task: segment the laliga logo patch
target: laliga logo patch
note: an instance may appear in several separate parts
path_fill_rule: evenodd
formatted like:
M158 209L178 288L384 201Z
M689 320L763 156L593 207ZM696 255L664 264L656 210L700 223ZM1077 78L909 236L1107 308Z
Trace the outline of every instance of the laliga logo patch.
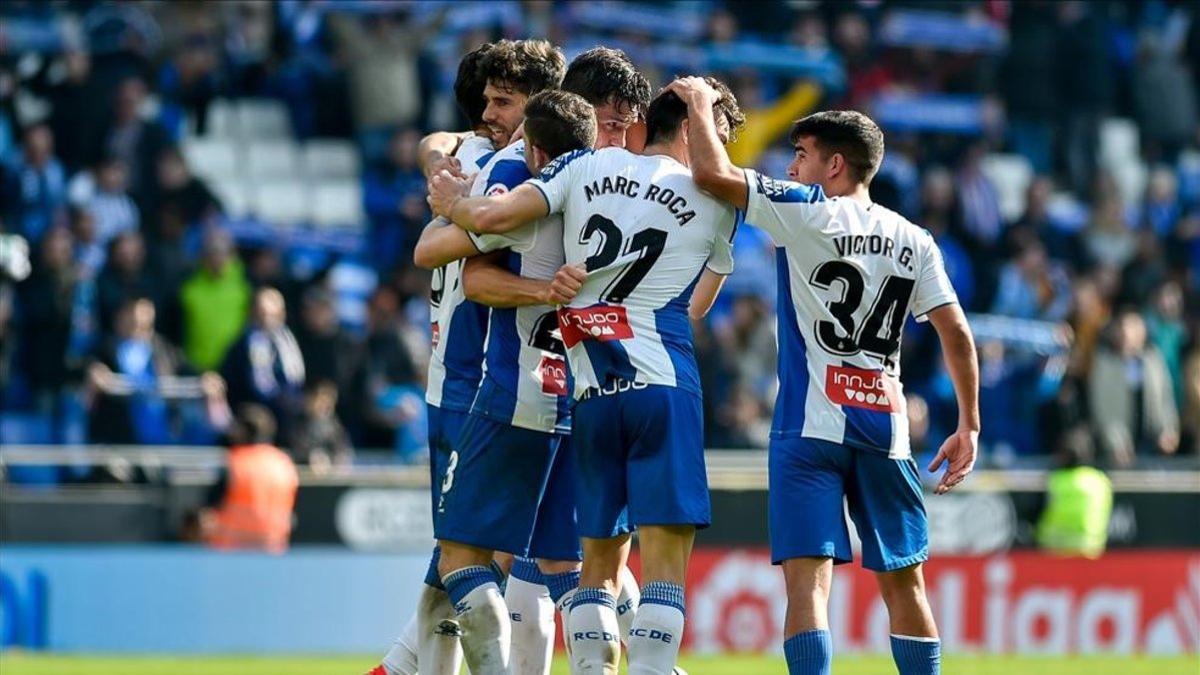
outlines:
M488 188L485 193L486 196L494 196L506 193L508 192L508 188L504 184L500 183L496 183Z
M837 405L843 405L881 412L895 412L899 411L898 392L892 381L885 376L882 371L869 370L850 367L829 366L826 371L825 391L829 399Z
M438 346L440 341L440 325L436 323L432 323L431 328L431 338L432 346L435 350Z
M621 306L598 306L586 308L561 308L558 314L561 336L565 345L569 348L586 339L591 339L603 342L633 338L633 333L628 321L626 308Z
M567 368L565 360L559 357L543 356L538 367L538 371L543 393L558 396L567 396Z

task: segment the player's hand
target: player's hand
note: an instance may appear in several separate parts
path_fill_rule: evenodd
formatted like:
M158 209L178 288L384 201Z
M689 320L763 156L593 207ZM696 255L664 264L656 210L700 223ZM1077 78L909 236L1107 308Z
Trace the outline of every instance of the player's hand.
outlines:
M948 467L935 489L935 494L945 494L962 482L972 470L977 456L978 440L978 431L966 429L960 429L947 439L942 445L928 468L928 472L935 473L943 463L947 463Z
M703 78L695 76L689 76L676 79L668 85L667 90L675 92L686 104L711 107L720 97L719 93Z
M438 153L428 161L426 167L427 174L432 182L432 177L437 175L443 171L445 171L456 177L465 177L462 171L461 162L456 158L450 155Z
M556 273L549 286L547 304L554 305L565 305L571 302L577 295L587 277L586 267L581 264L564 264Z
M449 218L451 210L455 202L466 196L469 190L469 183L465 178L457 177L447 171L441 171L432 176L429 183L429 195L427 200L433 212L437 215Z

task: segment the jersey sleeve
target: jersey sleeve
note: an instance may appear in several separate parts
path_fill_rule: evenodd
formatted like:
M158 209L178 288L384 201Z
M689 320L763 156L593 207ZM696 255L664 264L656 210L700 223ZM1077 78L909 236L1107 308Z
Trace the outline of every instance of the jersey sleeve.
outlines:
M795 182L776 180L750 169L745 169L748 196L745 220L767 232L780 244L785 240L789 231L803 226L814 211L814 205L826 200L820 185L807 185Z
M717 274L728 275L732 273L734 269L733 242L737 229L744 221L744 214L740 209L730 213L731 218L725 220L714 237L713 247L706 264L707 269Z
M921 265L916 283L914 299L912 305L912 314L919 321L925 321L929 312L941 306L957 302L957 296L946 272L942 256L938 247L931 236L926 235L921 258Z
M538 226L541 221L534 221L507 233L499 234L485 234L467 233L481 253L488 253L503 249L512 249L519 252L527 251L533 246L536 240Z
M578 181L585 162L581 160L594 152L590 149L581 149L564 154L547 164L538 175L532 178L527 182L540 190L548 205L550 213L561 213L565 205L570 190Z

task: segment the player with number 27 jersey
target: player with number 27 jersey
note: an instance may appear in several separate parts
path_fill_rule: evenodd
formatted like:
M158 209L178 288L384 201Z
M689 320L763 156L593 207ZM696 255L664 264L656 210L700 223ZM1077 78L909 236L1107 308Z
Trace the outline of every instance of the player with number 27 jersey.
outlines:
M864 449L885 452L895 460L911 456L904 396L899 377L900 336L909 311L920 320L932 309L957 301L932 235L879 204L864 206L841 196L826 200L820 187L776 180L746 169L748 192L747 220L769 233L777 244L780 372L792 375L782 379L771 433L774 438L814 438Z
M561 211L564 219L564 245L567 263L585 262L589 278L571 305L559 312L562 339L567 348L577 399L590 388L605 388L618 379L637 384L672 386L700 394L687 309L692 290L705 266L717 274L730 274L733 266L731 241L735 225L735 209L697 189L686 166L666 156L641 156L616 147L597 151L585 150L564 155L546 167L531 183L542 190L552 214Z

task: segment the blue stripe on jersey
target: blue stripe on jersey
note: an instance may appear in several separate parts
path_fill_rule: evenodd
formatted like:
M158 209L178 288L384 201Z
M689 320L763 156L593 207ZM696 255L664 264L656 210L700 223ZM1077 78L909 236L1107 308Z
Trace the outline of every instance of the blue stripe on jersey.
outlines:
M516 308L493 308L487 339L486 359L487 369L484 380L497 386L506 395L498 396L483 409L476 405L474 411L506 424L511 424L516 410L520 373L519 361L521 341L517 328ZM521 270L521 255L507 249L504 264L510 272L519 275Z
M484 336L488 322L488 308L468 300L463 300L455 309L448 334L442 338L448 340L443 359L445 373L440 408L461 412L469 412L481 379Z
M484 154L479 157L476 161L478 168L482 169L487 163L494 156L496 151L492 151Z
M590 148L584 148L571 151L556 158L541 169L540 174L540 179L544 181L550 180L564 169L573 161L581 157L592 154L594 150Z
M799 436L804 428L805 410L809 381L807 365L806 344L800 329L790 286L789 264L785 248L779 247L776 251L777 275L777 329L779 345L777 370L780 387L776 403L771 434L774 437Z
M700 379L694 353L691 323L687 313L691 297L703 271L702 269L689 285L675 298L659 309L654 311L656 329L671 360L676 377L676 387L699 394L701 393Z
M842 405L841 410L845 413L846 421L843 442L846 445L878 451L887 451L892 445L893 430L892 425L892 414L888 412L871 410L850 406ZM854 367L853 364L843 363L847 367Z
M773 202L782 203L815 203L825 201L825 196L819 184L808 185L784 181L779 181L756 172L758 187L758 191Z
M488 194L492 187L499 184L511 190L531 177L528 168L523 161L515 159L504 159L494 163L488 175L484 194Z

